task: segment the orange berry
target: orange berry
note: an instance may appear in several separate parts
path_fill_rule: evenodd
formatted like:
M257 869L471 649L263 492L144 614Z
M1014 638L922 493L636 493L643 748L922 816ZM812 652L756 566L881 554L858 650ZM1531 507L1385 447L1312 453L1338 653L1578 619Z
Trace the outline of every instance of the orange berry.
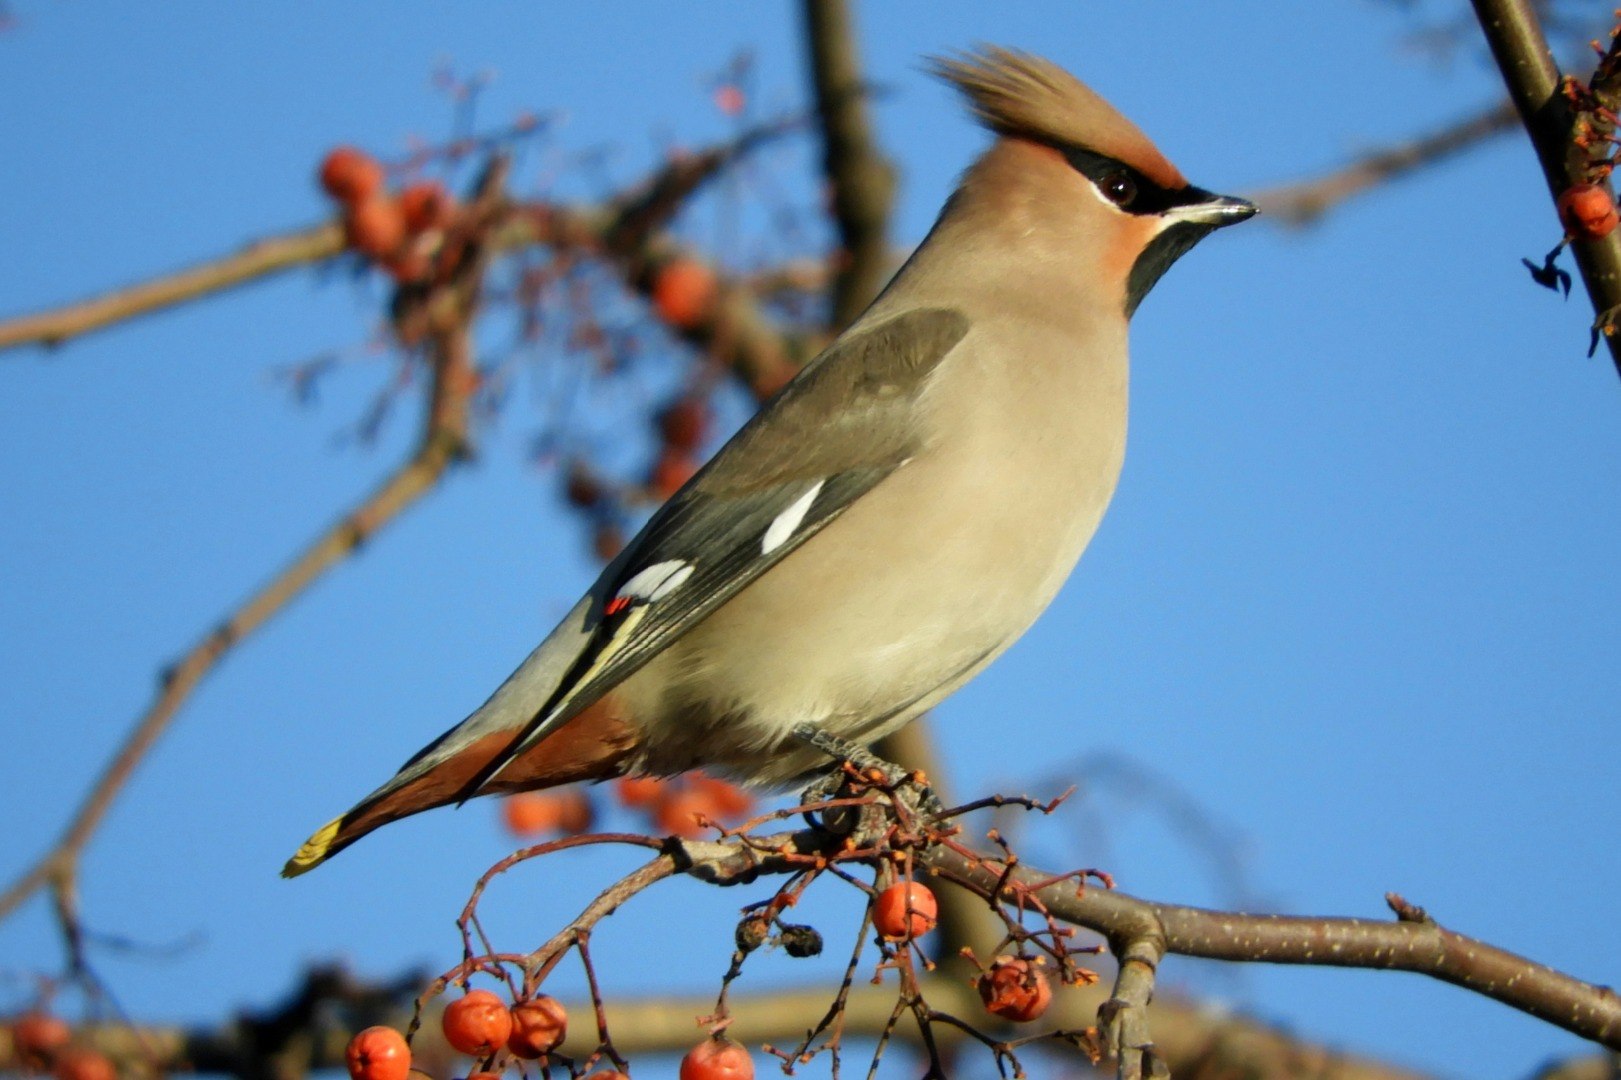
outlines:
M398 202L386 193L371 196L349 206L344 219L346 241L351 248L377 261L388 259L401 247L406 238L406 226Z
M1560 195L1557 204L1561 221L1573 235L1590 239L1599 239L1613 231L1621 221L1614 199L1607 186L1586 183L1573 185Z
M413 234L448 226L453 219L456 211L456 202L443 185L436 181L420 181L407 186L400 192L399 201L407 228Z
M117 1080L117 1073L113 1064L106 1056L94 1050L82 1048L71 1048L63 1051L56 1056L53 1072L57 1080Z
M908 940L920 937L933 929L938 920L938 903L933 891L927 886L917 882L898 882L881 891L874 904L873 913L874 924L880 935L887 940Z
M11 1023L14 1046L21 1056L29 1058L49 1058L68 1043L71 1038L71 1029L67 1022L51 1014L36 1010L20 1016Z
M751 1056L744 1047L724 1036L714 1036L703 1040L682 1059L679 1072L679 1080L753 1080L754 1068Z
M1017 1022L1028 1022L1039 1018L1049 1006L1052 996L1051 988L1044 971L1026 959L1007 956L997 957L989 969L980 976L977 987L985 1007L992 1014Z
M737 116L743 111L746 101L745 96L740 88L734 84L727 83L717 88L714 97L717 108L727 116Z
M666 785L666 781L657 777L621 777L615 781L615 793L619 803L628 808L640 808L653 805L660 797Z
M532 1060L545 1056L565 1040L567 1029L567 1014L563 1005L554 998L543 994L527 1001L520 1002L511 1008L512 1030L507 1042L508 1050L517 1057Z
M745 818L754 808L755 800L749 793L733 783L696 772L689 777L687 783L710 800L716 811L715 816L729 820Z
M386 1026L373 1026L356 1034L346 1046L345 1059L352 1080L407 1080L411 1063L410 1049L404 1038L398 1031Z
M717 290L715 276L709 268L695 259L678 257L664 264L657 272L652 286L652 298L655 309L661 318L671 325L680 329L692 329L701 324L713 306Z
M711 820L719 815L711 798L688 787L667 789L653 806L653 821L656 828L667 834L689 839L696 839L706 834L706 827L699 822L699 816Z
M503 801L503 818L508 831L519 837L539 835L555 831L573 835L586 831L594 821L594 812L589 796L578 788L555 791L518 793Z
M512 1032L513 1020L505 1002L492 992L484 989L474 989L445 1007L442 1019L442 1027L447 1042L459 1052L478 1057L483 1057L493 1053L505 1043Z
M365 152L353 147L341 146L329 152L323 160L319 170L319 182L331 197L347 205L355 204L379 192L384 182L384 170L378 162Z
M577 787L572 787L554 793L559 805L558 827L561 832L567 835L576 835L588 831L595 819L595 810L590 797L585 791Z
M623 532L618 526L611 523L601 523L594 529L592 537L592 549L595 556L602 562L609 562L618 555L625 545L625 538Z
M630 1080L626 1074L616 1070L592 1073L585 1080Z
M686 454L667 448L659 455L649 474L648 486L654 496L660 499L667 499L683 486L699 469L699 463Z
M540 792L522 792L510 796L502 801L501 808L504 825L511 834L518 837L527 837L546 833L556 828L560 821L559 807L555 800Z

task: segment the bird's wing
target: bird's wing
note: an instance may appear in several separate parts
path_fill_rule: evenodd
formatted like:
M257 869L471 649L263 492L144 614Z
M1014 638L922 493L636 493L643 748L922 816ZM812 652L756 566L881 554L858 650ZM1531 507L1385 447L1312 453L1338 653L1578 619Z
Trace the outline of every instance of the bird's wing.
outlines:
M945 307L913 310L839 339L743 428L698 474L659 509L592 590L600 601L587 620L593 635L572 668L532 720L467 788L470 797L528 748L587 707L830 522L908 460L922 445L916 417L917 398L929 375L963 338L970 324L962 313Z

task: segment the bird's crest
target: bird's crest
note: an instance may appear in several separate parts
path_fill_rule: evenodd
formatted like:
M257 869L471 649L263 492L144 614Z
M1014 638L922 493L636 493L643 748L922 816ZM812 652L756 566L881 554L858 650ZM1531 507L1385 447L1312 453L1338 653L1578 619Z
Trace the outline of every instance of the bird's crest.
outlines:
M996 134L1059 146L1080 146L1129 165L1157 184L1173 191L1187 185L1184 177L1131 121L1073 76L1051 62L1025 52L983 44L973 52L930 59L931 72L961 90L977 120Z

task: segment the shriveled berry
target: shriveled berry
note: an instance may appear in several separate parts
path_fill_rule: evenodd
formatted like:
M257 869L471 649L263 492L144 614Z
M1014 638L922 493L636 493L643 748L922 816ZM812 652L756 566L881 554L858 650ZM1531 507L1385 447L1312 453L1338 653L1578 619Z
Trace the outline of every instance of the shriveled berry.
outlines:
M824 944L822 935L812 927L805 925L785 924L781 929L780 940L784 950L790 957L805 958L819 955L823 950Z
M567 1012L562 1004L548 995L538 995L534 998L516 1004L511 1008L512 1030L506 1046L517 1057L530 1060L537 1059L549 1053L564 1041L567 1030Z
M1573 235L1589 239L1598 239L1608 235L1621 223L1613 195L1606 185L1583 183L1572 186L1560 195L1557 205L1562 223Z
M1038 966L1023 958L1002 955L978 979L977 987L985 1008L992 1014L1017 1022L1028 1022L1039 1018L1051 1004L1052 992L1046 975Z

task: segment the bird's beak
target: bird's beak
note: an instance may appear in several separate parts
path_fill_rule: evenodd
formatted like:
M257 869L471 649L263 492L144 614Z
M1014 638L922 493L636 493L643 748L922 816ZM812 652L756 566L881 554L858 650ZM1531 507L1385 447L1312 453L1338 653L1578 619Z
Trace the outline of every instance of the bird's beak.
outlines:
M1244 221L1258 213L1258 208L1251 202L1235 197L1217 195L1204 189L1190 186L1180 193L1182 197L1177 205L1164 212L1164 217L1174 222L1184 222L1218 228Z

